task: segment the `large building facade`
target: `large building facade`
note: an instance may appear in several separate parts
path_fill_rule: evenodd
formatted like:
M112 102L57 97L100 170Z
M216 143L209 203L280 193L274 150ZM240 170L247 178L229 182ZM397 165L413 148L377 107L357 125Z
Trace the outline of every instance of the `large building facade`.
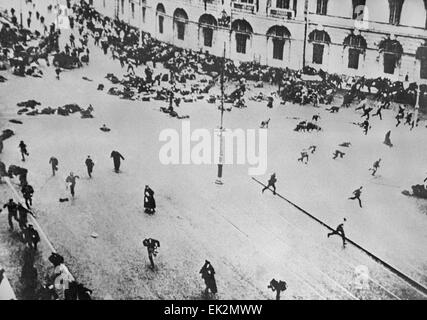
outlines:
M156 38L180 47L206 51L222 57L224 51L227 58L242 61L253 61L272 66L295 69L299 69L306 65L333 73L372 77L380 76L403 81L406 77L410 81L427 82L427 56L425 47L427 38L427 0L87 0L100 12L109 16L115 16L149 33Z

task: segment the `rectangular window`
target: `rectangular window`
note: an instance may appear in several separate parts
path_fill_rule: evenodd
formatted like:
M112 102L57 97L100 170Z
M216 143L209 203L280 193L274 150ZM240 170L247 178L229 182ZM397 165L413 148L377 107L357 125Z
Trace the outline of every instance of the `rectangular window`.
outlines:
M124 0L121 0L121 13L124 14Z
M145 23L146 11L146 7L142 7L142 22Z
M204 46L208 47L212 47L213 31L213 29L211 28L203 28L204 42Z
M384 53L384 73L390 74L394 74L395 69L396 65L397 59L395 54L388 53Z
M404 0L389 0L389 8L390 10L389 23L395 25L399 25L400 21L400 19L403 3Z
M283 9L289 9L290 7L290 0L276 0L276 8Z
M246 46L247 36L246 34L236 33L236 52L239 53L245 54L246 52Z
M278 39L273 39L273 59L282 60L283 60L284 42L284 40Z
M348 68L354 69L358 69L359 65L359 59L360 51L356 49L352 48L349 48L348 66Z
M316 14L322 15L326 15L327 13L327 6L328 0L317 0L317 5Z
M176 22L177 28L177 36L179 40L184 40L185 28L185 23L180 21L178 21Z
M107 7L106 6L106 2L107 1L103 0L103 8Z
M241 0L238 2L242 3L247 4L253 4L254 2L254 0Z
M131 4L131 9L132 19L136 18L135 17L135 6L133 2Z
M159 16L159 33L162 34L163 34L163 29L164 17L160 15Z
M323 63L323 59L324 45L316 43L314 43L313 46L313 57L312 62L316 64L321 64Z
M425 58L420 60L420 78L423 79L427 79L427 59Z

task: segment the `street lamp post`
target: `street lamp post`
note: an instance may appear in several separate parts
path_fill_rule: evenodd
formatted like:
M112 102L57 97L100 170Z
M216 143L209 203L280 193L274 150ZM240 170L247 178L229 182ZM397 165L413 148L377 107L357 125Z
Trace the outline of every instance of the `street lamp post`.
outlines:
M142 4L142 0L139 0L139 15L140 19L139 24L139 45L142 46L142 23L143 19L142 14L143 16Z
M20 0L20 27L23 28L23 20L22 5L22 0Z
M129 1L129 6L128 11L129 9L128 16L128 24L130 24L131 16L132 13L133 15L132 10L132 6L133 2L131 1Z
M305 6L304 13L304 18L305 22L304 27L304 34L303 51L302 64L304 68L306 64L306 48L307 36L309 21L309 4L308 0L305 0L304 8Z
M116 20L117 19L118 21L119 17L119 13L120 7L119 0L115 0L114 11L114 15Z
M415 107L414 120L415 127L417 124L417 122L419 114L420 103L421 89L420 85L418 85L418 88L416 96Z
M224 157L224 150L223 133L224 129L223 126L224 104L224 80L225 58L225 42L224 44L223 61L222 66L220 82L221 80L221 101L220 108L221 112L220 123L220 149L219 160L218 165L217 178L215 182L216 184L221 185L223 184L222 180L222 176Z

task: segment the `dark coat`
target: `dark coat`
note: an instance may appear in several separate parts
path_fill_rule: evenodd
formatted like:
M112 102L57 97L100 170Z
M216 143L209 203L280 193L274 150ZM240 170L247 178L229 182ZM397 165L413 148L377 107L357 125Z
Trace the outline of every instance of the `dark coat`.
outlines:
M24 198L31 198L34 192L34 190L32 186L28 184L27 184L23 186L21 190L22 194L23 194Z
M156 207L156 205L154 197L154 192L151 188L147 187L145 188L144 197L144 208L151 209L155 209Z
M120 159L125 160L123 156L118 152L116 151L112 151L111 155L109 156L113 158L114 162L116 162L116 161L120 163Z
M92 170L94 166L94 162L90 159L88 159L90 158L86 159L85 163L86 165L89 170Z
M211 264L210 263L206 261L199 273L201 273L203 279L204 279L206 286L210 289L212 293L216 294L217 292L217 288L216 281L214 275L215 275L215 271Z

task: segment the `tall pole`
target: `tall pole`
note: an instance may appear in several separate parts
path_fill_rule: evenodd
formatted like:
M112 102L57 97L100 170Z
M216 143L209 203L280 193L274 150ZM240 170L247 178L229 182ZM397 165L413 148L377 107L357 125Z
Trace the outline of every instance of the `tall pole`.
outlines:
M305 0L304 18L305 20L304 34L303 51L303 62L302 64L304 68L306 64L306 46L307 40L308 22L309 13L308 6L308 0Z
M415 107L414 122L414 127L415 125L416 127L419 114L420 102L421 92L421 88L419 84L418 87L416 98Z
M56 0L56 13L57 11L56 18L56 29L59 29L59 22L60 8L59 3L58 1L60 0Z
M222 65L221 76L221 80L220 78L221 84L221 117L220 128L222 131L223 127L223 123L224 105L224 77L225 59L225 44L224 42L223 55Z
M115 0L115 16L116 20L119 20L119 15L120 7L119 0Z
M130 24L130 22L132 11L132 1L129 1L128 14L128 24Z
M23 27L23 19L22 4L22 0L20 0L20 25L22 29Z
M139 26L139 43L141 47L142 45L142 19L143 21L142 13L143 15L142 10L142 0L139 0L139 15L140 19Z
M220 150L218 166L217 178L215 182L217 184L222 185L223 183L221 179L222 179L222 173L224 158L224 152L223 133L224 129L223 126L224 104L224 80L225 58L225 53L226 47L224 42L222 65L220 78L221 98L220 108L221 112L220 123Z

